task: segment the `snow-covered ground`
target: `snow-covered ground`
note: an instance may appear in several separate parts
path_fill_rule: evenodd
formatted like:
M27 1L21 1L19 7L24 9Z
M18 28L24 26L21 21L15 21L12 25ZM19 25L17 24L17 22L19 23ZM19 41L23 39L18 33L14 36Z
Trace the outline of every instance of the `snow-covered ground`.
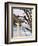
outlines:
M29 25L22 23L22 26L18 27L13 26L13 36L15 37L26 36L31 36L32 34L30 31L25 28L25 27L29 28Z

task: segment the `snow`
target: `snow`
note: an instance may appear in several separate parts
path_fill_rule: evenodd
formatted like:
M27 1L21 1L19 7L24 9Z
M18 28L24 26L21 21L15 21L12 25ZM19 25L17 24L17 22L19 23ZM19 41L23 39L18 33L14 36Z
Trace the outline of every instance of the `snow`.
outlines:
M18 9L13 9L13 15L14 13L17 17L18 15L21 16L26 16L22 13L26 13L22 10Z
M23 25L19 27L19 31L18 28L14 26L13 29L13 36L15 37L17 37L20 36L18 37L23 36L32 36L32 33L24 27L28 27L29 29L29 26L24 24L24 23L21 24ZM18 33L17 31L18 29Z

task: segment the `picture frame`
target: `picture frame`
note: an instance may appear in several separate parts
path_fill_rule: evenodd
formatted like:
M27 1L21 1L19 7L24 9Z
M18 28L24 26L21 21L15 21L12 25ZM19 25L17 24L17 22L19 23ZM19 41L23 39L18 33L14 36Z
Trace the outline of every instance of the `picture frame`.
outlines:
M13 2L5 2L5 44L10 44L23 43L36 42L37 42L37 4L27 3Z

